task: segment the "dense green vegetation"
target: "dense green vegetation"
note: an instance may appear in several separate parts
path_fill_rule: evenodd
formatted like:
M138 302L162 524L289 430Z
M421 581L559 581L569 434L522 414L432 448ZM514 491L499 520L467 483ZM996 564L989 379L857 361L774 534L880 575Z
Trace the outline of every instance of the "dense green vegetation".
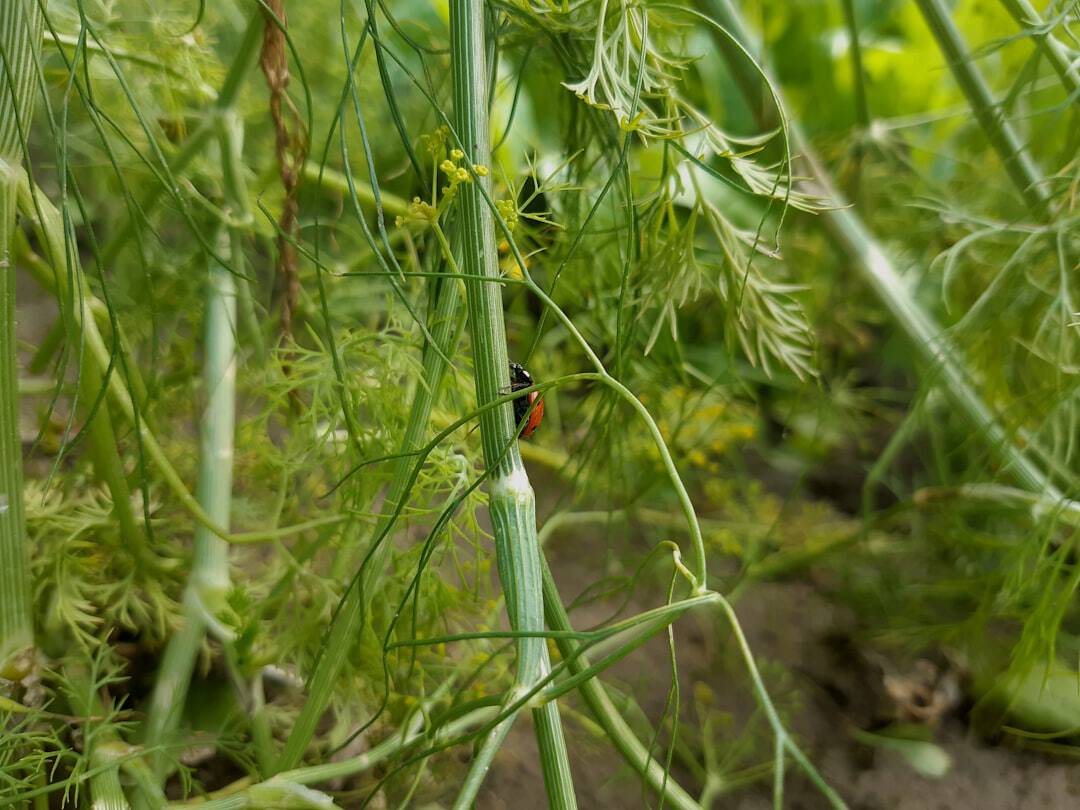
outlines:
M756 798L844 808L848 786L821 763L834 743L900 753L914 777L943 776L952 766L937 736L943 723L961 725L985 743L1070 758L1079 726L1077 568L1080 342L1080 6L1069 0L887 0L673 0L330 0L157 4L131 0L4 0L0 15L0 723L0 800L15 807L499 807L492 780L510 751L535 763L532 795L500 797L509 804L566 808L602 805L582 758L601 745L611 778L643 805L694 809ZM785 614L769 586L816 596L796 613L795 636L816 610L847 611L846 661L879 660L886 676L857 688L888 695L891 717L867 724L841 712L825 744L800 733L812 692L793 665L755 655ZM544 408L541 428L521 440L518 402ZM509 363L523 363L536 384L512 391ZM690 658L716 677L686 685Z

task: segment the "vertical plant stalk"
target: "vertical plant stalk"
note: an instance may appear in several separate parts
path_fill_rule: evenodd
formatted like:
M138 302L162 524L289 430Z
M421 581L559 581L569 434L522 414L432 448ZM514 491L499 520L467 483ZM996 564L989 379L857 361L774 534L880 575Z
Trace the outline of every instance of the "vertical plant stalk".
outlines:
M777 83L769 76L779 108L789 127L793 145L811 169L810 173L822 196L833 201L837 208L820 214L824 224L840 244L906 335L914 348L939 376L944 388L1007 469L1024 487L1059 500L1062 495L1048 475L1017 444L1014 437L982 397L960 353L931 315L922 308L882 248L853 208L848 205L811 147L798 122L788 116L788 106ZM766 63L738 12L729 0L699 0L699 6L750 52L757 54L760 65ZM760 90L761 78L749 79L745 69L733 69L742 92L751 98ZM733 60L741 57L730 48L724 48L725 56ZM730 44L728 37L714 29L720 43Z
M122 787L119 776L120 764L131 752L131 748L121 740L113 728L99 725L100 719L108 714L101 697L96 690L97 685L92 674L92 667L88 661L65 665L65 674L72 687L68 696L75 712L85 720L84 730L86 751L94 774L89 778L89 788L93 810L131 810Z
M858 22L855 6L855 0L842 0L845 22L849 35L849 47L855 103L856 119L859 127L865 131L869 127L870 117L865 86L865 76L861 51Z
M236 280L231 270L211 259L206 295L203 381L205 402L200 428L199 467L196 499L215 524L227 528L230 522L234 442L236 355ZM217 626L229 588L228 543L201 524L195 528L192 566L184 598L184 624L170 640L156 681L143 741L151 747L166 741L178 725L199 650L209 629L225 632ZM227 211L238 218L245 207L246 194L240 175L243 130L239 115L229 110L221 116L221 147ZM242 231L235 225L222 234L220 252L238 266L242 259ZM162 756L154 754L154 771L162 775Z
M95 751L91 758L91 767L99 771L90 780L90 792L93 799L92 810L130 810L130 806L124 793L119 777L119 768L113 763L116 758L127 753L126 748L122 743L105 743L95 746Z
M480 413L480 429L484 460L489 476L489 510L494 531L498 568L511 628L533 634L544 630L542 571L535 521L535 497L517 447L515 421L510 403ZM483 280L499 276L492 215L484 196L490 196L490 181L479 173L468 183L462 184L458 193L461 218L458 249L467 278L465 283L478 406L490 403L509 388L509 372L500 284ZM466 160L475 166L489 164L490 158L483 4L475 0L450 0L450 27L454 130ZM534 710L535 726L549 805L555 808L577 807L557 705L553 700ZM517 639L517 670L511 700L545 676L550 668L547 648L543 637L524 637ZM513 715L489 733L453 806L459 810L471 807L491 760L513 722Z
M80 412L90 417L87 440L89 453L96 475L105 483L112 500L112 514L118 525L121 539L137 566L145 566L152 570L156 562L147 544L145 534L138 524L132 503L130 489L119 452L106 391L102 390L106 383L104 376L87 347L81 347L80 394ZM92 317L84 308L81 318ZM96 401L97 406L91 417L90 410Z
M35 85L34 80L43 27L43 16L36 0L4 0L0 5L0 677L20 679L28 673L29 659L19 653L34 645L29 565L24 510L15 328L15 271L11 248L17 208L17 191L24 179L22 165L23 133L28 129L34 101Z
M61 313L57 321L62 335L67 330L78 345L79 362L79 389L76 404L81 415L87 419L87 450L96 474L109 491L112 502L112 514L117 523L121 540L138 568L153 571L161 565L147 544L147 538L135 515L131 493L118 448L106 390L106 373L111 361L110 352L96 322L95 307L104 308L93 296L79 266L77 253L65 238L61 214L41 195L32 198L28 179L24 175L19 187L19 206L23 216L35 223L49 260L35 256L23 266L55 294ZM109 388L122 385L115 370L109 376ZM25 257L26 241L20 237L20 252ZM74 279L74 294L69 294L69 277Z
M974 64L974 60L942 0L915 0L939 47L947 59L950 70L965 96L978 122L1001 160L1008 175L1025 202L1040 219L1049 215L1050 193L1040 170L1026 149L1020 137L1005 117L1001 108L994 100L989 88Z

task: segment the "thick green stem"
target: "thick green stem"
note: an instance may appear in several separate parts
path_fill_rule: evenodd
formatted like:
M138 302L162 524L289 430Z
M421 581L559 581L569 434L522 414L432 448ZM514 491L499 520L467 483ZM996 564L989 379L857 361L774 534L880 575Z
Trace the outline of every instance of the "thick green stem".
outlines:
M821 215L825 224L907 336L913 347L936 372L946 391L1014 477L1026 487L1055 499L1062 496L1047 474L1018 446L1012 434L981 396L960 353L930 314L923 309L882 248L855 211L836 189L797 122L788 116L788 106L777 84L769 78L776 101L788 123L794 148L810 166L810 173L822 196L837 206ZM759 49L730 0L701 0L699 4L751 53L758 53ZM739 88L751 98L756 92L744 69L735 73L742 78ZM719 42L729 43L728 37L714 29ZM746 58L729 50L732 59Z
M117 522L121 538L137 565L152 565L153 561L146 540L146 535L139 525L132 505L131 494L119 453L107 398L102 398L93 414L88 433L88 449L96 474L105 484L112 498L114 518ZM88 351L84 349L82 353L80 384L83 413L87 412L98 398L105 383L104 377Z
M105 373L111 359L94 312L96 300L91 294L77 263L77 257L66 247L59 213L50 207L51 216L43 210L39 217L29 194L29 182L25 179L19 186L24 216L38 221L41 238L48 250L51 262L41 262L39 256L25 266L34 275L42 274L50 277L62 311L66 308L58 322L70 323L72 332L82 340L78 347L80 366L78 406L81 414L89 419L87 430L87 449L96 474L109 490L113 506L113 512L123 544L138 566L153 569L157 564L136 517L130 489L118 449L108 397L101 394L106 382ZM72 275L77 279L74 295L67 295L68 272L63 269L66 255L74 264ZM110 375L110 382L120 383L115 368Z
M1026 28L1031 28L1030 35L1059 76L1063 85L1072 97L1075 104L1080 98L1080 69L1066 46L1054 36L1051 31L1046 30L1046 24L1028 0L1001 0L1002 4L1018 24Z
M480 427L485 464L490 476L489 507L495 538L498 567L511 627L516 631L541 632L544 627L541 561L536 532L534 494L519 454L512 406L508 404L481 412ZM458 202L461 218L459 247L464 273L471 277L465 282L478 405L496 400L510 385L501 286L482 279L499 277L492 213L487 206L490 184L482 171L460 187ZM489 164L490 156L483 4L475 0L451 0L450 23L454 130L466 158L474 167ZM535 710L535 723L549 805L560 808L576 807L567 754L555 703ZM550 666L544 639L524 637L517 640L516 690L525 691L547 674ZM454 805L458 808L471 806L486 766L483 755L498 744L513 720L513 715L492 731Z
M118 756L126 755L128 747L122 743L118 742L104 742L97 745L91 757L91 767L103 769L90 779L90 792L93 799L92 810L130 810L130 806L124 793L119 777L119 766L114 764Z
M112 727L98 725L108 712L103 698L91 666L84 662L66 664L64 672L70 686L68 697L74 714L85 719L83 730L86 749L93 774L90 778L89 785L93 810L129 810L130 806L122 788L119 776L120 770L125 762L131 762L132 747L123 742ZM134 769L132 773L137 782L145 778L145 773Z
M230 270L211 260L206 297L203 381L206 401L200 428L200 447L197 501L216 525L227 528L230 522L236 389L236 280ZM176 729L184 704L198 651L209 628L213 626L224 607L229 586L228 543L200 524L195 528L193 561L185 596L184 625L170 640L155 686L144 737L147 746L156 746ZM242 159L242 123L237 115L223 116L220 142L226 182L226 207L233 216L246 205L246 195L237 167ZM242 260L242 233L223 233L220 250L235 264ZM160 763L154 768L160 773Z
M22 465L17 376L17 347L15 333L15 269L10 259L9 240L14 220L15 190L4 178L0 178L0 256L0 676L17 680L26 674L26 664L19 652L33 645L33 631L30 591L31 578L27 551L22 486ZM16 171L18 167L2 166L0 172Z
M21 163L25 134L28 130L34 105L37 67L44 24L41 5L37 0L5 0L0 6L0 157L14 168Z
M973 55L968 50L959 31L941 0L915 0L943 53L955 78L985 134L1002 161L1008 175L1025 202L1036 216L1043 218L1049 213L1050 191L1042 174L1000 107L995 101L984 79L975 66Z
M235 384L235 317L236 303L235 280L230 272L216 263L211 267L207 293L204 377L207 401L201 425L198 491L198 501L218 525L228 526L230 512ZM162 743L177 726L182 713L196 658L208 628L223 606L229 585L227 543L199 524L195 529L193 561L184 599L184 624L169 642L158 673L143 740L148 747ZM154 769L161 773L161 760L157 757Z
M43 24L41 10L36 0L4 0L0 5L0 676L17 680L27 673L27 658L18 654L34 644L30 588L31 579L26 540L23 495L21 442L19 427L20 412L17 381L17 344L15 334L15 267L10 255L17 208L17 191L24 179L22 167L23 141L30 122L35 92L34 80Z

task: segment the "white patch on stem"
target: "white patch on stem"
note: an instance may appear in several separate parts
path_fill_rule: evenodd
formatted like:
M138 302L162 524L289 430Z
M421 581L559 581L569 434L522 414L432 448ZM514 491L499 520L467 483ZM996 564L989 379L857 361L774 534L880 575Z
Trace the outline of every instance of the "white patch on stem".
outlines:
M524 467L516 467L510 474L495 480L492 486L490 494L493 499L500 498L514 501L518 503L527 503L533 500L533 491Z

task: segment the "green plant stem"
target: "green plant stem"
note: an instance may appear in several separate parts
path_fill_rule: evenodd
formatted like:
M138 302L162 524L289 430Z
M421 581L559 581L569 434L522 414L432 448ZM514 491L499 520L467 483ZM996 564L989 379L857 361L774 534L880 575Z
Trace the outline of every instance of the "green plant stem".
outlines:
M229 255L233 265L230 269L236 278L236 289L239 312L251 341L257 358L262 362L269 357L269 352L255 308L255 295L253 289L253 276L247 273L248 268L245 262L244 240L246 231L251 228L252 218L245 179L243 174L244 164L242 150L244 133L241 115L234 105L218 109L218 140L222 150L222 178L228 215ZM226 155L225 149L233 150Z
M952 501L957 499L964 500L984 501L993 504L1031 510L1033 520L1056 519L1071 527L1080 527L1080 502L1068 498L1051 499L1040 493L1034 493L997 484L985 483L976 483L950 487L930 487L917 490L914 495L914 504L922 509L936 503Z
M865 131L869 128L870 118L866 92L858 23L855 7L854 0L842 0L845 22L849 35L849 46L856 113L856 120L860 128Z
M50 252L53 264L33 262L26 267L33 274L48 274L51 278L62 310L70 305L70 313L61 313L61 320L68 316L74 333L82 338L77 349L80 357L79 410L88 421L88 451L97 476L104 482L110 493L114 518L117 522L122 541L137 566L152 570L159 566L146 541L146 534L139 525L132 503L132 496L119 453L107 395L102 396L106 370L111 360L93 314L92 298L77 263L72 274L78 279L75 296L66 295L67 272L56 271L66 263L57 257L68 255L62 233L63 227L56 209L51 209L53 217L40 216L39 231ZM20 184L20 203L25 217L39 218L28 197L29 181ZM114 371L109 377L118 383L118 376Z
M320 166L308 161L304 168L305 182L321 185L343 195L350 194L349 180L340 172L327 166ZM380 189L379 200L385 213L391 216L406 216L408 212L408 202L397 196ZM372 207L376 204L374 191L370 185L353 178L353 190L360 201Z
M1044 177L1000 107L994 100L988 86L976 67L974 60L942 0L915 0L940 49L946 57L951 71L985 134L1002 161L1008 175L1027 205L1038 218L1043 219L1049 214L1050 192Z
M90 791L93 798L93 810L130 810L130 806L124 793L119 778L119 766L112 765L117 750L127 750L123 743L101 743L96 745L90 761L93 767L103 767L102 771L90 779Z
M66 249L61 214L40 189L25 182L19 188L19 208L23 216L35 223L39 238L46 247L47 261L41 266L31 262L27 268L42 287L53 293L59 302L77 301L77 311L73 314L82 332L83 350L91 354L101 374L110 366L112 354L92 313L98 303L80 273L77 280L78 286L76 293L69 291L65 257ZM142 448L180 502L201 524L207 525L220 536L229 534L214 523L187 489L145 420L136 418L136 407L119 374L113 372L109 376L108 391L113 403L130 424L137 425Z
M89 786L94 810L129 810L130 806L120 783L119 772L122 763L131 753L131 747L124 743L113 728L98 725L101 721L92 718L106 717L106 708L96 689L96 684L87 663L79 662L65 665L65 675L71 687L68 695L73 713L86 721L83 730L92 773Z
M300 785L310 785L354 776L371 771L396 756L402 755L424 743L436 746L482 725L498 714L497 707L486 707L474 710L434 728L420 728L407 733L393 735L361 755L337 762L332 762L284 771L263 783L290 783ZM205 801L168 804L169 810L180 810L197 807L201 810L227 810L235 806L235 794ZM237 794L251 789L246 785Z
M62 308L66 303L74 305L69 318L58 317L34 359L45 363L55 350L49 345L62 342L65 330L70 329L77 338L79 359L78 407L82 416L87 419L87 443L88 453L98 478L106 485L112 500L113 516L117 523L123 544L139 567L152 571L160 565L148 546L146 534L140 526L133 507L131 491L119 452L108 398L102 394L108 360L103 362L94 352L95 341L82 327L86 320L93 319L97 329L111 331L108 312L102 303L89 295L85 284L79 284L80 293L75 300L57 298ZM17 242L20 260L35 277L60 278L51 266L30 250L24 235L20 233ZM136 369L129 367L133 393L145 401L145 390ZM58 291L62 286L58 280L52 286ZM99 333L100 344L105 345Z
M15 273L8 244L15 213L15 190L7 177L0 177L0 305L0 676L16 680L27 674L27 664L20 652L34 645L30 590L31 577L27 552L22 484L22 460L19 421L20 412L17 381L17 345L15 333ZM19 167L1 166L0 172L15 172Z
M484 459L489 476L489 509L494 531L499 574L511 627L516 631L541 632L544 627L541 554L536 532L534 494L518 450L513 408L508 404L482 412L479 420ZM483 5L473 0L451 0L450 25L454 128L466 160L473 166L490 164L488 107ZM497 399L510 385L500 285L472 277L465 282L478 405L483 405ZM492 215L487 206L490 184L486 177L475 175L459 188L461 226L458 236L464 272L471 276L497 278L499 274ZM556 808L575 808L576 801L557 705L554 700L534 710L535 726L549 805ZM550 664L544 639L520 637L517 642L516 691L525 691L547 674ZM471 807L487 767L486 756L500 744L513 720L513 714L490 732L453 806L460 809Z
M478 749L473 752L468 771L453 805L453 810L471 810L475 805L477 796L488 773L495 756L511 730L516 715L512 715L498 724L485 735Z
M17 192L25 177L22 166L24 132L29 126L35 91L34 79L43 26L41 9L35 0L6 0L0 4L0 675L17 681L28 673L29 657L19 654L34 643L30 587L31 577L27 548L23 495L21 440L19 429L20 410L17 381L17 344L15 330L15 268L12 256L11 243L17 212Z
M1074 57L1066 46L1055 37L1037 11L1028 0L1001 0L1002 4L1019 25L1026 29L1032 29L1029 33L1059 76L1063 85L1075 104L1080 94L1080 70Z
M782 788L784 751L791 756L827 801L831 807L846 810L847 805L834 789L825 782L809 760L785 729L768 694L740 624L731 605L726 599L720 598L717 603L734 635L742 657L747 666L755 693L776 738L777 752L775 769L777 788ZM778 802L778 806L782 806L782 802Z
M236 280L230 270L211 259L206 295L203 381L206 400L200 427L198 502L215 524L227 528L230 523L236 390ZM144 740L148 747L158 746L175 730L183 709L197 655L208 629L212 627L223 610L230 584L227 542L200 524L195 528L193 562L184 599L184 623L168 644L157 678L145 729ZM238 115L223 115L220 141L225 181L225 206L232 215L247 203L238 167L242 160L243 127ZM242 261L243 235L236 225L223 234L220 251L235 265ZM154 770L161 775L161 757L156 758Z
M273 738L270 719L266 706L266 702L262 671L258 670L249 678L250 712L251 734L256 756L259 773L265 776L273 773L275 769L275 759L276 755L273 746Z
M824 223L911 342L940 379L945 390L1009 471L1025 487L1058 500L1062 495L1047 474L1018 446L1011 433L981 396L961 355L929 313L922 308L880 245L855 211L839 193L796 121L787 116L788 106L779 87L769 78L782 113L788 121L794 147L810 167L810 173L822 196L833 201L836 208L820 214ZM760 51L730 0L699 0L699 4L731 35L753 54ZM745 70L736 70L735 75L740 78L740 89L750 97L760 90L760 76L756 91ZM713 32L720 42L729 43L728 38L714 28ZM724 52L736 58L730 48ZM762 67L768 78L768 67Z
M89 453L95 472L108 489L112 500L112 513L127 551L131 554L137 566L153 568L156 563L146 541L146 534L139 525L134 512L131 493L120 456L107 397L102 397L91 418L87 437ZM80 379L81 409L86 415L100 394L105 383L102 373L88 352L83 349Z

